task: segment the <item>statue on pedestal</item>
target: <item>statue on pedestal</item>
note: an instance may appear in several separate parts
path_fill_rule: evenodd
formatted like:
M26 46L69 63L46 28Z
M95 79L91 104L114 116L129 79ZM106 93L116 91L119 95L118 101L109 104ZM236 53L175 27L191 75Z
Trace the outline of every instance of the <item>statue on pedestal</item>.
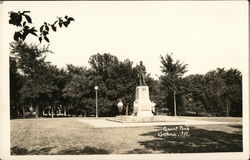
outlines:
M144 66L142 61L140 61L140 65L138 67L138 72L139 82L140 86L146 86L145 80L145 76L146 72L145 66Z
M133 104L134 108L133 109L133 115L139 117L151 117L153 116L152 111L154 107L155 104L154 103L150 101L149 94L149 88L146 84L145 81L145 77L146 71L145 67L142 62L141 60L139 65L137 71L138 69L139 84L136 88L135 100Z

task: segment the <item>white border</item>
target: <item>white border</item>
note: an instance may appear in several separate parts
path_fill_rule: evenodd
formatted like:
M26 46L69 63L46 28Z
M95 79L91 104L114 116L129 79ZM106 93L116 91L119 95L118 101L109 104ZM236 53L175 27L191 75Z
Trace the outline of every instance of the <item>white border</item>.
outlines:
M114 155L116 154L108 155L79 155L71 156L67 155L45 156L10 156L10 127L9 104L9 63L8 54L9 56L8 42L10 42L7 35L8 29L6 22L8 22L8 16L6 16L5 10L4 3L0 5L0 19L1 23L0 28L0 47L1 51L0 64L0 71L1 75L0 82L0 141L0 158L5 159L33 159L68 159L116 159L124 160L131 159L143 159L147 160L152 159L190 159L194 160L199 159L216 159L220 160L229 159L240 159L240 160L249 158L249 60L250 62L249 55L246 55L246 62L242 62L248 65L247 70L242 72L243 78L243 152L227 153L199 153L177 154L134 154L126 155L128 154ZM249 52L249 39L247 39L247 47ZM47 2L50 3L59 3L57 2ZM249 36L249 30L247 34ZM248 21L249 24L249 18Z

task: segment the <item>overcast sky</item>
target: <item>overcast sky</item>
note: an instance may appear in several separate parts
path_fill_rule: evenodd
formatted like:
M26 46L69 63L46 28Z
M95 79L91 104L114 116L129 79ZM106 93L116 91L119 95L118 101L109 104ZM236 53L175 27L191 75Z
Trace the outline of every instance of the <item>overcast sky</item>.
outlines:
M174 59L178 59L188 64L188 71L186 75L199 73L203 74L218 67L232 68L236 68L242 71L247 68L248 50L248 32L247 1L223 1L219 2L215 1L165 1L151 2L147 1L113 2L88 2L90 1L81 2L77 1L73 2L13 2L5 2L4 8L6 20L8 20L7 11L20 11L29 10L35 26L40 26L44 21L53 23L57 16L62 16L66 15L74 17L75 21L69 25L67 29L60 29L55 33L51 33L49 37L51 41L50 48L54 53L48 56L48 60L59 67L65 67L67 63L82 66L88 66L88 60L91 55L98 53L109 53L116 56L121 60L130 59L135 64L142 60L148 71L154 77L161 75L160 66L160 55L165 55L172 52ZM16 27L11 26L6 23L9 41L12 37ZM29 42L39 43L37 39L29 38Z

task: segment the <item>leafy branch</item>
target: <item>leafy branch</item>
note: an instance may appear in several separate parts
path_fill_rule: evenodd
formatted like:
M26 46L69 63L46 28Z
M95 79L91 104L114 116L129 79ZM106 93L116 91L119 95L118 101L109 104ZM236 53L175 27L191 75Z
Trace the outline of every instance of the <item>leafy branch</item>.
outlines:
M68 27L68 25L75 19L72 17L68 17L67 15L63 18L58 16L56 21L52 23L44 22L44 24L40 26L39 33L40 31L39 37L37 33L39 31L34 27L30 27L30 24L32 24L32 20L31 17L26 13L30 13L30 11L26 11L20 12L21 11L15 12L12 11L8 13L10 18L8 23L18 27L19 30L14 33L14 37L13 37L15 41L24 41L29 34L31 34L34 36L38 37L38 38L40 42L41 43L43 39L49 43L50 42L48 36L50 31L50 27L55 33L57 31L57 27Z

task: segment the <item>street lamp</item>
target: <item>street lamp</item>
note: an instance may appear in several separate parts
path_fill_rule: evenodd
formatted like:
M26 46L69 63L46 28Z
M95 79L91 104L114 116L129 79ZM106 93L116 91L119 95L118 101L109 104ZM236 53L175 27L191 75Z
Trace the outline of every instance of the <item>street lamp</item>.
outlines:
M96 92L96 118L98 118L98 105L97 94L98 86L95 86L94 88Z

